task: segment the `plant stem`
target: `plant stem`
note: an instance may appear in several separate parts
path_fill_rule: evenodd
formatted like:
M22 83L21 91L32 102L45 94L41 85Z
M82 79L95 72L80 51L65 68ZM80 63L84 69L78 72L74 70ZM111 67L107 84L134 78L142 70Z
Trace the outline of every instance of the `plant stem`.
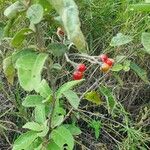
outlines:
M36 40L37 46L40 52L44 52L45 50L45 44L43 36L44 37L43 31L40 24L38 24L34 27L36 27Z
M74 62L70 60L66 52L65 54L65 58L67 62L71 64L74 68L77 66L77 63Z
M52 127L51 129L53 114L54 116L56 102L57 100L55 96L55 90L56 92L55 87L56 79L52 81L52 87L53 91L52 98L52 103L51 112L49 114L48 122L49 130L47 134L47 139L49 139L49 134L51 133Z

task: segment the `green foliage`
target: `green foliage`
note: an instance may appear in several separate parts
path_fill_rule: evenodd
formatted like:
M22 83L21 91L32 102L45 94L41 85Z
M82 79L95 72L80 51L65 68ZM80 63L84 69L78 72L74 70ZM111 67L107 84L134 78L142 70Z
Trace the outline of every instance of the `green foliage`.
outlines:
M35 4L31 5L27 11L27 17L30 21L30 22L34 24L39 24L37 23L41 22L42 18L43 20L43 14L44 12L43 7L39 4Z
M49 1L53 6L56 10L60 16L62 20L63 24L64 27L67 33L69 40L74 43L77 48L80 52L85 53L87 52L87 47L84 36L80 28L81 24L80 24L78 8L74 1L75 0L49 0Z
M27 35L31 34L32 32L32 30L28 28L23 28L25 29L22 29L18 32L16 33L11 42L11 44L13 47L17 47L21 46Z
M15 142L13 146L13 150L18 150L25 149L32 144L33 141L38 137L37 133L32 131L29 131L25 133L20 136L19 137Z
M60 150L61 149L53 140L48 144L47 149L56 150Z
M94 91L92 91L85 94L85 99L89 101L98 105L100 105L102 102L102 100L98 92Z
M73 136L76 136L81 134L82 133L80 129L80 128L77 127L73 124L65 124L64 127L68 129Z
M3 71L9 83L13 84L14 80L15 73L15 69L12 62L12 57L11 56L6 58L3 60Z
M41 82L41 72L43 68L45 62L47 58L47 55L43 53L39 54L31 53L27 55L25 55L23 56L18 59L16 63L16 67L18 71L18 75L20 84L26 91L31 91L37 88L38 88L38 87Z
M129 71L130 70L130 66L131 62L130 60L125 60L123 64L123 70L125 71Z
M101 130L100 132L102 126L100 121L92 120L92 123L91 121L90 125L94 130L96 139L98 139L100 135Z
M62 121L63 123L64 117L63 115L56 115L58 116L54 116L52 119L52 121L51 125L52 129L60 125L61 125Z
M71 89L75 86L82 82L83 81L85 80L78 80L76 81L71 81L64 84L57 90L56 97L57 99L61 98L63 93Z
M112 39L110 45L113 46L120 46L128 43L132 41L133 40L132 37L122 34L123 33L119 33L114 37Z
M4 15L9 18L11 18L16 17L18 13L25 10L25 6L23 5L24 4L19 1L17 1L11 5L7 8L6 9L4 12Z
M72 150L74 146L74 141L73 137L68 129L63 126L61 126L53 130L50 136L53 141L55 141L55 142L60 149L61 149L65 148L65 144L67 145L66 147L68 150Z
M43 123L46 121L46 114L45 105L43 104L39 105L38 104L35 108L35 121L42 124Z
M100 92L105 96L106 100L109 113L113 113L113 111L115 108L117 103L115 98L110 89L104 86L100 86Z
M55 43L50 43L48 46L49 51L55 56L59 57L64 55L68 50L67 46L63 45L65 44Z
M28 122L21 128L25 128L33 131L37 131L38 132L43 130L43 127L39 124L35 122Z
M38 88L37 87L36 92L40 93L40 94L43 98L47 98L52 95L52 91L49 86L45 79L43 79L40 84Z
M76 109L78 108L80 101L80 100L77 94L71 90L66 90L68 91L63 92L63 94L67 99L73 108Z
M28 55L30 53L35 53L35 50L33 49L25 48L23 49L14 51L12 54L12 61L15 67L15 65L16 61L23 56Z
M130 70L130 65L131 61L130 60L126 60L122 63L124 64L118 63L117 63L113 66L111 70L115 72L118 72L122 70L126 71L126 72Z
M43 137L42 138L46 136L47 135L49 131L49 127L47 125L47 120L46 123L45 121L43 125L42 123L42 128L43 128L42 132L39 132L37 133L39 137Z
M118 63L114 65L111 70L117 72L122 70L123 69L123 65Z
M41 96L37 95L28 95L25 99L22 104L24 107L35 107L42 104L42 102L43 98Z

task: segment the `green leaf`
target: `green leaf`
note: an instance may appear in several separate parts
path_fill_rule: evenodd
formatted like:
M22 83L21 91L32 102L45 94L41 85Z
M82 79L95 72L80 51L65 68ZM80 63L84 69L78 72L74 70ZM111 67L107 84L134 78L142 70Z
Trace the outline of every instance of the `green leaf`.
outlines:
M36 132L30 131L28 132L27 132L19 136L16 141L15 141L13 145L13 149L11 150L20 150L25 149L30 145L31 145L34 140L38 137Z
M60 105L56 104L54 110L54 112L52 118L52 122L51 127L54 128L57 126L58 126L62 123L64 119L64 115L66 115L66 112L64 108L59 106Z
M49 129L48 125L47 127L45 127L43 131L39 133L37 133L39 137L43 137L42 138L46 136L49 130Z
M150 33L143 32L142 35L142 40L141 38L142 44L144 46L145 50L146 53L150 54Z
M40 93L41 96L45 98L50 97L48 96L52 95L52 91L49 86L46 80L44 79L43 79L40 84L39 86L36 90L36 92Z
M31 29L27 28L24 28L22 29L18 32L16 33L11 42L11 44L13 47L17 47L21 46L27 35L31 34L33 31Z
M31 70L34 65L35 62L37 58L37 54L35 53L30 53L28 54L27 54L21 57L16 61L16 65L15 66L17 69L20 68L27 70Z
M140 3L138 4L133 4L129 6L128 10L135 11L149 12L150 12L150 4L148 3Z
M64 84L58 89L56 93L56 97L57 99L61 98L63 93L71 89L75 86L77 85L83 81L85 80L77 80L75 81L71 81Z
M133 40L132 37L125 35L121 33L119 33L114 37L112 39L110 45L113 46L119 46L124 45L131 42Z
M100 105L102 102L102 100L98 92L94 91L92 91L85 94L85 99L89 101L98 105Z
M43 146L41 143L38 147L34 148L34 150L42 150ZM44 150L44 149L43 148L43 150Z
M74 109L78 109L79 103L80 103L80 99L76 93L71 90L68 90L63 93L63 94L67 99L71 105Z
M69 150L73 150L74 144L74 140L72 135L69 130L64 127L65 126L62 126L58 127L59 128L53 130L50 135L51 139L57 144L60 149L64 149L64 145L67 145L67 148L65 149Z
M105 96L107 103L108 111L109 113L113 112L114 109L117 103L117 102L113 94L110 89L106 87L101 85L100 90L101 93Z
M20 58L25 55L29 55L27 54L32 53L38 54L37 53L34 49L23 49L15 51L14 51L12 55L12 61L15 66L16 61Z
M91 121L90 126L94 129L95 133L96 140L97 139L98 139L100 135L100 132L102 125L100 121L92 120L92 123Z
M23 5L24 4L19 1L17 1L5 9L4 14L6 17L11 18L15 17L18 13L25 10L25 6Z
M46 105L42 104L35 107L35 121L42 124L46 121L46 117L45 106Z
M24 107L35 107L42 104L42 102L43 98L41 96L37 95L28 95L25 99L22 104Z
M39 138L38 138L33 141L35 142L32 142L32 144L28 146L25 150L36 150L36 148L40 146L42 142L43 141Z
M30 53L27 55L25 55L19 58L16 63L16 67L18 71L18 75L20 84L22 87L23 88L27 91L31 91L35 89L36 90L39 86L39 85L41 82L41 73L45 62L47 58L47 54L42 53L38 54Z
M61 115L66 115L66 110L62 107L58 106L54 111L54 114Z
M74 0L49 0L49 1L53 6L61 17L62 21L68 37L70 41L74 43L78 50L83 53L85 52L85 53L87 52L86 47L87 49L87 45L83 34L80 28L81 24L79 18L79 13L78 8Z
M38 133L37 133L39 137L45 137L47 134L49 130L49 127L47 125L47 121L44 122L42 128L43 126L43 131Z
M41 23L41 21L43 18L44 11L42 6L39 4L35 4L31 5L27 11L27 15L26 13L28 20L29 18L30 22L32 22L34 24L38 24L40 21Z
M145 83L149 84L150 83L147 76L147 72L141 68L136 64L132 62L131 63L130 68L142 79Z
M63 150L52 140L51 140L47 147L47 150Z
M68 129L73 136L76 136L81 134L82 133L79 127L77 127L73 124L67 124L63 125L63 126Z
M63 115L55 115L52 119L51 127L54 128L60 125L61 125L62 121L63 123L64 117Z
M117 72L121 71L123 68L122 64L117 63L117 64L114 65L111 70Z
M123 64L123 70L127 72L128 71L130 70L130 65L131 61L129 60L125 60Z
M66 45L59 43L50 43L48 46L48 51L53 54L53 55L58 57L62 56L68 51L68 47Z
M13 84L15 75L15 69L12 62L12 57L11 56L6 58L3 60L3 71L6 77L8 82L11 84Z
M33 131L42 131L43 129L43 128L39 123L33 122L28 122L21 128L25 128Z

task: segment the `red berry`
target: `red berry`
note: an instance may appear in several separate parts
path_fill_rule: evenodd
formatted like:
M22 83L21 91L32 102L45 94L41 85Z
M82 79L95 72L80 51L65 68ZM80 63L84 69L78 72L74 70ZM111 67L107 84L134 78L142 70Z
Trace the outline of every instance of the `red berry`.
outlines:
M79 80L83 78L83 73L79 71L75 71L73 74L73 79L75 80Z
M61 27L58 27L57 30L57 35L61 35L64 36L64 32Z
M112 66L114 62L114 60L109 58L104 62L110 66Z
M103 62L105 62L108 58L109 57L105 54L101 54L100 56L100 60Z
M81 72L83 72L87 69L86 68L85 64L80 64L77 66L77 70Z

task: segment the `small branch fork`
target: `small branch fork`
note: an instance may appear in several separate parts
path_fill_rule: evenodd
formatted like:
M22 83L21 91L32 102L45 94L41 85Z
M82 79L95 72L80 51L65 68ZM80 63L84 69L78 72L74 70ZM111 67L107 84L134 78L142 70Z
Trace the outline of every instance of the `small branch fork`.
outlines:
M76 67L77 65L78 64L69 59L69 56L74 56L79 57L79 58L87 61L91 63L92 64L98 64L100 67L102 64L103 63L98 60L99 57L97 56L92 56L85 54L71 54L67 55L67 53L65 53L65 57L66 61L72 65L72 66Z

